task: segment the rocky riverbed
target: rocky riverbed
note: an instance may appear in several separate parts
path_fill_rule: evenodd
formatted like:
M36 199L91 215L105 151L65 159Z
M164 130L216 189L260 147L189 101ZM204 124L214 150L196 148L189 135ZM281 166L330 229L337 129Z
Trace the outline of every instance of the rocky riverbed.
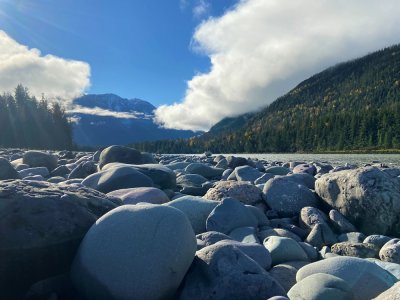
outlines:
M206 153L201 156L155 155L120 146L112 146L96 153L28 151L16 149L0 149L0 299L46 299L50 300L119 299L198 299L323 300L336 299L357 300L376 299L400 299L400 169L372 163L364 166L345 165L333 167L327 162L266 161Z

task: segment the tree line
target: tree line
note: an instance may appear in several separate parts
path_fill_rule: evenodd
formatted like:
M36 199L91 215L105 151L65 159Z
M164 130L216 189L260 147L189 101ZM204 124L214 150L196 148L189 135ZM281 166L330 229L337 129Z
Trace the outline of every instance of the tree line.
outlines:
M0 147L9 148L51 149L57 150L72 149L73 147L71 125L67 117L64 109L57 103L50 103L43 97L38 101L35 97L30 95L28 89L22 85L18 85L15 90L14 94L6 93L0 96Z

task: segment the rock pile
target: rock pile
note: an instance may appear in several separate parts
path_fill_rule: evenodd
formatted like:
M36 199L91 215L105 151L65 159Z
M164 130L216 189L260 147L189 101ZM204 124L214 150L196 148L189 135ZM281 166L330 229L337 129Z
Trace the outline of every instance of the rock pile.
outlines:
M400 169L377 166L334 166L319 162L274 162L248 159L240 157L205 154L200 156L153 155L121 146L112 146L96 153L28 151L16 149L0 149L0 299L216 299L269 299L273 300L328 299L396 299L400 293Z

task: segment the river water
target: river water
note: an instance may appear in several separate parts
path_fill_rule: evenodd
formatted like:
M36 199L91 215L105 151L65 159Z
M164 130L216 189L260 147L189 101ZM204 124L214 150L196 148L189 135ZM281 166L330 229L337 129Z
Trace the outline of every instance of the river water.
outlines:
M360 166L364 165L378 162L390 166L400 166L400 154L302 154L296 153L290 154L284 153L286 154L223 154L224 156L231 155L248 158L253 158L262 159L268 161L277 161L286 162L290 161L309 162L327 162L335 166L339 165L343 165L347 163L356 165Z

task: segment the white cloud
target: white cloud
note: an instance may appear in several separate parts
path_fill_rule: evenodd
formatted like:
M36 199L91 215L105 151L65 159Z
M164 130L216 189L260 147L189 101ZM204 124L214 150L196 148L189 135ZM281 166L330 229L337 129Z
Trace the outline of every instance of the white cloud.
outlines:
M79 116L74 116L74 114L81 114L94 115L108 117L113 117L123 119L135 119L139 118L144 119L151 119L152 117L151 115L147 115L143 113L139 112L118 112L105 109L98 107L91 108L78 105L74 105L68 109L67 112L71 117L73 119L79 119Z
M209 2L205 0L197 0L197 1L192 10L194 17L199 18L200 18L207 15L209 12L211 8L211 6Z
M182 102L159 107L156 112L156 120L169 128L205 130L223 118L255 110L270 103L302 80L333 64L360 56L387 46L400 42L400 1L394 0L379 1L373 0L317 0L243 0L219 18L211 18L201 24L196 30L193 37L194 47L209 56L211 63L211 69L208 73L195 75L188 83L186 94Z
M0 30L0 93L5 92L12 92L18 84L22 84L29 89L30 93L40 98L43 92L48 98L60 98L69 100L83 93L90 86L90 67L87 63L73 60L69 60L51 55L41 55L40 51L34 48L30 49L14 40L3 31Z

